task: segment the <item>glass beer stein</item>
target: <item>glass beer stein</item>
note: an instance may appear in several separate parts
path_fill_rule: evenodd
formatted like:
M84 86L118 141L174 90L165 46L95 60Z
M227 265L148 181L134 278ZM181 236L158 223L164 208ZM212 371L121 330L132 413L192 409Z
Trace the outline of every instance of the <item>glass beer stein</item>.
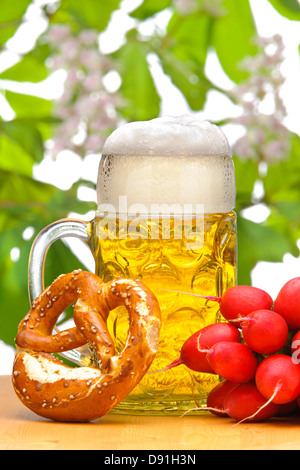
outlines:
M234 167L228 142L220 128L206 121L200 121L191 116L157 118L150 121L125 124L113 132L105 142L99 168L97 188L98 206L94 219L89 222L70 219L60 220L45 228L37 237L33 244L29 264L29 290L32 301L43 289L43 271L48 248L56 239L72 236L79 237L91 248L95 261L95 272L106 282L116 277L137 278L150 288L159 301L162 317L162 323L158 351L150 369L148 373L126 399L114 409L114 413L179 414L195 406L195 401L201 406L205 406L208 393L219 382L219 377L213 374L193 372L183 365L167 370L161 370L180 356L181 347L187 338L200 329L212 323L222 321L217 302L206 300L196 295L221 296L224 291L236 283L236 238L235 187ZM108 327L115 342L117 352L122 349L126 338L128 326L126 309L119 307L110 313ZM93 350L84 347L65 353L67 358L80 365L93 364Z

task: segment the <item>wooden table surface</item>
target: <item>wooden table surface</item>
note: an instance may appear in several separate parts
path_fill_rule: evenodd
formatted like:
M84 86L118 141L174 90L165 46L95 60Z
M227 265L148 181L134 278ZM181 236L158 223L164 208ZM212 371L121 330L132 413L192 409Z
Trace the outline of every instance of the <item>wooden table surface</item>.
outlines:
M111 413L102 418L89 423L61 423L49 421L34 414L19 401L12 387L10 376L0 376L0 450L113 450L117 451L140 450L190 451L195 450L296 450L300 449L300 417L286 418L276 418L264 423L242 423L238 425L229 418L221 418L211 414L204 414L197 416L172 417L152 416L138 416L120 415Z

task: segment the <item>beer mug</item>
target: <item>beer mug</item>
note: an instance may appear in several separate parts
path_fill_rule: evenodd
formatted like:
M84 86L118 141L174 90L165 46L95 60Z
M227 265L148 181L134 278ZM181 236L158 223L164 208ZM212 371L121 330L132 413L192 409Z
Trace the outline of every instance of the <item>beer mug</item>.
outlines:
M191 371L184 365L165 370L166 366L179 357L182 345L189 336L209 324L222 321L218 303L204 299L199 296L221 296L225 290L236 284L236 228L234 167L228 142L220 128L206 121L201 121L191 116L159 118L144 122L128 123L115 130L106 140L100 161L97 188L98 207L94 218L91 222L69 219L58 221L47 227L39 234L33 244L29 264L29 289L32 300L39 295L43 287L43 271L48 248L57 239L70 236L78 237L89 245L95 260L95 271L105 282L118 277L137 278L150 288L159 301L162 317L162 322L158 351L149 372L125 400L114 409L114 413L179 414L195 406L195 401L201 406L205 406L208 393L219 381L218 375ZM108 327L116 346L116 352L121 350L126 340L128 325L126 308L119 307L110 313ZM84 347L64 354L67 358L80 365L93 364L93 351Z

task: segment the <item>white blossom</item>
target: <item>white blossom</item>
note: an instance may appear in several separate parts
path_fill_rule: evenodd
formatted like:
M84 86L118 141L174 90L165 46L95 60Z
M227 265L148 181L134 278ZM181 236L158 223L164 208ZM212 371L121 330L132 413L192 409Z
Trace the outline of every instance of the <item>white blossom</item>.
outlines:
M115 69L115 64L99 50L98 37L97 31L91 29L83 30L77 35L73 34L70 28L64 25L55 25L50 27L47 37L49 45L54 50L48 63L51 70L64 69L66 73L63 93L55 103L54 115L62 121L57 126L53 136L53 142L52 153L54 157L62 150L67 149L74 151L83 156L91 152L95 153L101 151L104 141L109 133L118 126L118 115L116 108L120 106L121 100L117 93L109 93L104 85L103 78L110 70Z
M287 112L280 93L281 87L285 80L282 74L281 68L284 58L284 48L282 37L278 34L270 38L259 38L255 41L259 49L255 56L245 58L240 67L249 73L249 78L235 87L230 93L231 97L240 107L242 111L240 116L230 121L245 127L245 134L239 138L233 147L234 154L243 159L250 158L257 161L262 161L271 164L287 158L290 147L290 131L282 124ZM268 112L263 111L268 107Z

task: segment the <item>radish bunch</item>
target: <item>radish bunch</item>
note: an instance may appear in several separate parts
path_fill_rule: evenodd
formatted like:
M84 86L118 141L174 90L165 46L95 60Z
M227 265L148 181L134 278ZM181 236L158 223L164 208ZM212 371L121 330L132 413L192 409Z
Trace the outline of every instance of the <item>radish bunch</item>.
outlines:
M228 416L240 422L245 421L250 422L263 421L274 416L280 416L297 412L300 406L300 276L289 281L283 286L274 302L267 292L253 286L235 286L230 288L220 297L199 296L211 301L218 302L221 314L226 322L216 323L203 328L186 340L181 349L180 357L162 370L167 370L183 364L191 370L219 375L222 380L209 394L206 409L219 416Z

